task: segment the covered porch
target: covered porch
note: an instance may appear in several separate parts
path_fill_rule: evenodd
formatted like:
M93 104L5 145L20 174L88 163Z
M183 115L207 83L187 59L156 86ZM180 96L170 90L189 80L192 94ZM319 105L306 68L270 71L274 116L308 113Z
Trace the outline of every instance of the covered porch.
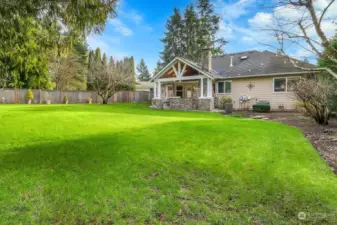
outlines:
M200 69L190 65L186 62L178 59L167 68L162 70L159 74L160 75L153 78L154 92L154 97L152 101L152 107L160 109L170 109L193 110L210 111L214 108L213 93L213 78Z

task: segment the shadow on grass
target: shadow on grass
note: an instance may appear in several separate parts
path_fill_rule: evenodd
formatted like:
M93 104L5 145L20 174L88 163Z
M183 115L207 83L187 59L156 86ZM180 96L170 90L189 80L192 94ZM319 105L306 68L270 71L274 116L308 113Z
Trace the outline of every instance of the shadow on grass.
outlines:
M249 222L252 218L266 224L272 220L295 221L298 211L309 210L323 211L327 213L337 206L335 190L337 186L333 176L310 146L289 150L285 140L284 147L274 147L278 137L270 135L270 131L264 127L260 130L244 129L228 129L229 133L224 135L223 123L219 125L217 121L184 122L180 121L138 129L132 129L127 132L97 135L74 140L42 144L19 149L14 149L0 158L0 184L2 188L0 201L3 206L0 210L3 221L30 223L87 223L91 221L101 223L109 221L113 223L128 222L132 223L157 222L163 218L170 222L185 223L189 221L202 221L207 220L216 223L226 218L237 222L242 216ZM256 140L255 132L270 139ZM298 143L298 138L289 136L290 142ZM293 172L299 164L304 172ZM331 182L322 183L317 177Z

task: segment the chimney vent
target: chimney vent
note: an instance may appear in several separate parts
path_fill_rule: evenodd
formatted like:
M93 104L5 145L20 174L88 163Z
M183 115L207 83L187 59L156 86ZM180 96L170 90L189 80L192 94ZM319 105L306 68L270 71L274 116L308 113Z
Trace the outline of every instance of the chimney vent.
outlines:
M233 56L230 56L230 67L233 67Z

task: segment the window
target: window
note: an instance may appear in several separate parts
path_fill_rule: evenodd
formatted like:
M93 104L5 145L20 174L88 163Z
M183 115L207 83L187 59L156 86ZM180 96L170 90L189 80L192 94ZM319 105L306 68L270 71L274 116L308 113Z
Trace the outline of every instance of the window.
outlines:
M274 78L273 80L274 84L274 92L290 92L292 91L292 87L296 81L297 81L301 78L299 77L291 77L287 78Z
M287 91L289 92L293 91L293 86L296 82L300 80L300 78L298 77L294 77L290 78L287 78Z
M231 93L231 82L225 82L225 93Z
M286 92L286 78L275 78L274 81L274 92Z
M222 82L218 82L217 91L217 93L230 93L232 92L231 88L232 82L230 81L220 81Z
M183 86L177 86L176 91L176 96L183 98Z
M224 82L218 82L218 93L224 93Z

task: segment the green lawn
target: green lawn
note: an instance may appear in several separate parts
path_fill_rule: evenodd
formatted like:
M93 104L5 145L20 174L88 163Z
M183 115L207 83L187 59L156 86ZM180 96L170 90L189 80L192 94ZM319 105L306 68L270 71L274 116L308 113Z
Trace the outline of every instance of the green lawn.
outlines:
M310 224L337 224L337 178L299 130L278 123L225 117L218 114L190 112L159 111L150 109L145 105L117 104L113 105L0 105L0 224L201 224L296 224L304 222ZM296 217L300 211L307 212L307 221L301 221Z

